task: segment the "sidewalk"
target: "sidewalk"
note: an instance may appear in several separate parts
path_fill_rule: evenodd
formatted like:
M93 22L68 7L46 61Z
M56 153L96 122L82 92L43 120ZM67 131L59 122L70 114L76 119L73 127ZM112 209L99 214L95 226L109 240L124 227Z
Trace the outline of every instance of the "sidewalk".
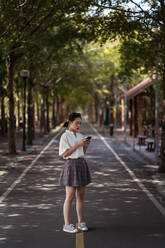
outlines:
M117 139L121 141L126 146L132 147L132 150L141 155L144 159L153 164L155 175L152 177L153 181L153 182L156 186L159 193L164 197L165 197L165 173L158 173L158 166L156 162L155 152L149 152L146 150L146 146L139 146L137 140L137 138L134 139L133 137L129 135L129 129L127 132L127 141L125 144L124 137L124 132L123 130L119 128L114 131L114 135L112 136L110 136L109 131L110 130L105 128L103 129L98 128L98 131L101 132L103 136L109 137L113 139Z
M153 152L148 152L146 149L147 146L146 145L144 146L145 145L140 146L138 143L138 139L137 138L133 138L133 137L129 135L129 130L127 130L127 142L126 140L127 145L128 145L135 151L140 153L141 154L150 161L155 164L156 164L156 159L154 150ZM114 137L120 140L125 143L124 140L124 132L123 130L118 128L119 129L116 129L114 133Z
M7 134L4 136L0 136L0 176L6 173L8 172L6 170L10 168L14 168L14 162L19 155L24 153L26 153L22 151L22 130L16 130L16 154L9 155L8 152L8 138ZM40 138L38 130L37 132L36 130L34 143ZM26 149L27 151L33 146L26 145Z
M39 130L35 130L35 138L33 141L33 145L26 145L26 151L22 151L22 131L16 131L16 154L10 155L8 153L8 139L7 135L3 137L1 135L0 138L0 177L2 176L6 176L9 172L10 170L15 169L17 162L21 159L34 151L35 151L37 146L40 145L44 144L45 139L46 139L54 133L61 127L59 126L55 127L57 128L51 130L50 133L40 136Z

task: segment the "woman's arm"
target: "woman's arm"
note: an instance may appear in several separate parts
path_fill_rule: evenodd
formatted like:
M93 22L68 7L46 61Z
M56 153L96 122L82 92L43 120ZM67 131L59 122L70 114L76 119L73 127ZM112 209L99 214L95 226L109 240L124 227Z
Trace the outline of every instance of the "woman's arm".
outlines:
M90 140L86 140L86 142L83 147L84 154L85 153L86 153L89 143L90 145Z
M87 141L85 140L80 140L80 141L65 152L62 154L62 158L63 156L64 158L69 156L74 152L80 147L83 146L84 148L84 146Z
M88 146L89 145L84 145L83 148L84 153L86 153Z

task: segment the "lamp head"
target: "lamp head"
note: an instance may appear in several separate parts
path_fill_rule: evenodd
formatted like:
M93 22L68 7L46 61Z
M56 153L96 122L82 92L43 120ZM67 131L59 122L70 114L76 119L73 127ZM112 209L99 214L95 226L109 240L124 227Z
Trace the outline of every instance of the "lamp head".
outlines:
M21 70L20 74L22 78L28 78L30 73L29 70L28 70L22 69L24 70Z

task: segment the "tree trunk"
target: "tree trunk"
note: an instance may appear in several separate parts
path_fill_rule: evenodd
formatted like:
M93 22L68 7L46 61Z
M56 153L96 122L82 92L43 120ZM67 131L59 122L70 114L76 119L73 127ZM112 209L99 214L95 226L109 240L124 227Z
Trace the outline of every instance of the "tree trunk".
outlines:
M60 110L59 115L59 119L60 123L64 121L64 112L63 103L64 101L62 97L61 98L59 104L59 112Z
M46 99L45 92L45 88L43 85L42 89L42 93L41 106L41 111L40 126L40 132L41 136L42 134L46 134L47 132L47 128L45 115L46 105Z
M28 81L28 121L27 138L27 143L28 145L32 145L33 143L35 129L34 124L34 109L33 92L33 86L32 75L31 75Z
M124 98L122 98L121 101L121 127L123 131L124 129Z
M60 113L59 108L60 102L59 101L59 97L57 94L57 96L56 100L57 98L56 103L56 119L58 125L60 122Z
M88 120L91 124L93 120L93 108L91 104L88 108Z
M165 172L165 86L163 86L163 112L162 125L162 129L161 140L162 138L161 147L161 157L160 161L159 172ZM165 68L164 66L163 77L163 81L165 85Z
M37 92L35 99L36 97L36 106L35 104L36 108L37 118L36 122L37 120L36 124L36 128L40 127L39 126L40 120L40 109L39 105L40 107L38 94Z
M95 122L96 123L98 123L98 109L99 103L99 99L96 93L94 96L94 110L95 118L94 116Z
M133 101L131 98L130 103L130 121L129 119L130 125L130 136L134 135L133 134L133 126L132 128L133 124Z
M137 96L135 96L134 101L134 137L137 137L138 133L138 115L137 100Z
M137 102L138 106L138 126L139 134L142 135L143 135L143 124L142 126L143 118L142 114L143 104L142 106L143 102L143 97L140 95L139 95L137 100L138 104Z
M109 114L109 123L107 124L111 125L114 125L114 114L113 109L114 111L113 105L114 107L114 102L115 101L111 100L110 105L109 111L110 109Z
M109 120L108 124L112 126L113 125L114 127L114 96L110 96L109 112ZM112 90L113 88L113 83L112 85Z
M44 90L46 91L45 94L46 98L45 96L46 106L46 132L50 132L50 125L49 110L49 88L48 87Z
M13 70L14 62L13 55L11 54L9 54L6 59L7 79L6 77L7 86L8 98L9 99L8 102L9 113L8 120L8 148L9 154L15 154L16 152L15 132L15 123L14 108L14 104L13 87Z
M55 99L55 92L54 94L52 106L52 128L55 128L56 124L56 118L55 115L56 117L55 112L55 106L56 100L55 102L56 97Z
M65 120L66 119L67 119L70 113L71 113L70 110L70 106L67 105L66 110Z
M20 117L20 100L18 100L17 103L17 126L19 130Z
M109 125L114 126L114 109L115 101L114 96L114 77L111 78L111 84L110 82L109 88L110 92L113 93L113 94L112 93L110 97L109 100L110 104L108 105L110 105L109 114Z
M92 110L93 115L92 120L93 118L93 122L91 123L96 124L97 123L96 119L97 121L97 109L95 103L95 101L93 101L92 106L93 112Z
M68 109L65 103L63 103L63 121L64 123L67 118L67 116L69 112L66 110Z
M4 101L4 97L2 97L1 100L1 135L4 136L5 134L5 121L6 123L5 118L5 108Z

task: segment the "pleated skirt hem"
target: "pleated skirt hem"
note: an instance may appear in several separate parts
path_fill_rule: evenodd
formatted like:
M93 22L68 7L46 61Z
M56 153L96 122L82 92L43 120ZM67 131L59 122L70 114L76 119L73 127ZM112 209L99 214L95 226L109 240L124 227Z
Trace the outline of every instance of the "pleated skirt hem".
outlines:
M82 187L83 187L91 183L91 178L90 173L86 160L84 158L80 158L76 159L67 159L63 169L62 170L60 175L59 184L63 186Z

